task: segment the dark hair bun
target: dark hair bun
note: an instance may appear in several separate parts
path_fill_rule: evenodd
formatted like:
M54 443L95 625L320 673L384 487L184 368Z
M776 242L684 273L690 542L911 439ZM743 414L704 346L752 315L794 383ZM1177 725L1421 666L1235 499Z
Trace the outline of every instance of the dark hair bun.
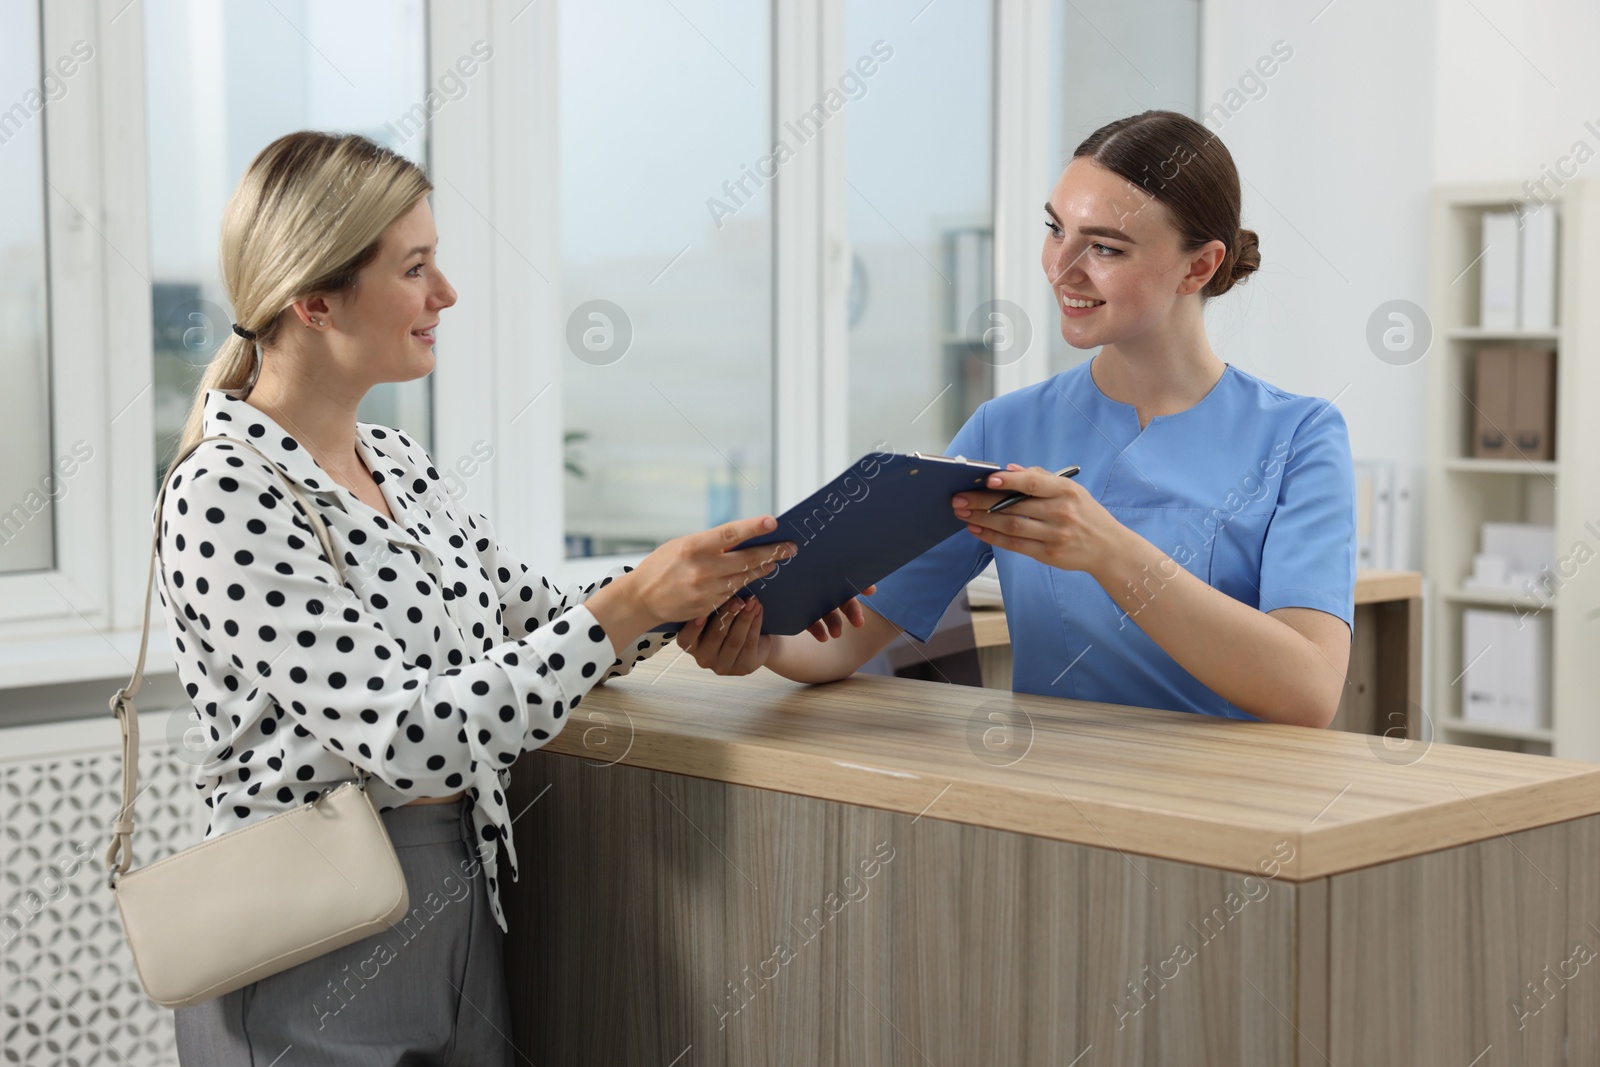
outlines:
M1169 110L1152 110L1118 119L1098 128L1075 149L1072 158L1086 157L1143 190L1166 207L1184 252L1193 253L1212 241L1220 241L1227 247L1223 259L1200 293L1204 297L1219 296L1259 268L1261 260L1256 232L1241 227L1240 181L1231 154L1214 132L1192 117Z
M1245 279L1259 268L1261 261L1258 236L1253 230L1241 228L1236 236L1230 264L1226 263L1213 276L1206 289L1208 295L1220 295L1226 292L1235 284Z

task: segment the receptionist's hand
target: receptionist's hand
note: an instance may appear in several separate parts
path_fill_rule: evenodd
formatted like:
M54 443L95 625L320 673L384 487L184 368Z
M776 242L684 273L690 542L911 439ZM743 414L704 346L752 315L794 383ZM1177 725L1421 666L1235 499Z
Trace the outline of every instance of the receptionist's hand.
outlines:
M991 546L1017 552L1051 566L1094 574L1123 550L1132 532L1111 515L1084 487L1041 467L1024 468L1011 463L1005 471L989 475L985 491L964 491L951 498L955 516L968 523L968 531ZM1031 497L993 516L986 510L1013 490L1027 493Z
M857 598L853 598L807 627L807 631L819 642L825 642L831 638L838 639L842 634L845 621L857 629L865 625L865 610ZM873 584L861 592L862 596L871 596L877 587Z

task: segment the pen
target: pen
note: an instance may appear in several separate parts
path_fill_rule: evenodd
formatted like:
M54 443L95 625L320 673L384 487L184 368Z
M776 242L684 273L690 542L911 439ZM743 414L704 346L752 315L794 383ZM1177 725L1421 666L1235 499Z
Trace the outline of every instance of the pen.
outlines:
M1005 510L1024 499L1028 499L1028 495L1021 492L1013 491L990 507L987 513L994 514ZM1054 472L1056 476L1071 478L1081 471L1078 465L1071 465Z

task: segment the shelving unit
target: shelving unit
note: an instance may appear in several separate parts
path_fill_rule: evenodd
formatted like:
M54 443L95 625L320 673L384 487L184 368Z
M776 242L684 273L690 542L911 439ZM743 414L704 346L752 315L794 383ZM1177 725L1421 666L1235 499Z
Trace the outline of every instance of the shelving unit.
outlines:
M1515 184L1441 187L1434 191L1431 207L1432 264L1429 308L1436 334L1428 364L1427 521L1424 566L1428 578L1432 637L1430 714L1442 741L1600 762L1600 413L1592 409L1600 397L1600 309L1593 298L1600 281L1600 180L1566 182L1554 200L1559 212L1558 327L1555 331L1486 330L1479 327L1481 216L1485 210L1505 209L1527 200L1525 190ZM1548 612L1551 624L1551 726L1547 729L1520 729L1467 722L1461 719L1463 611L1485 607L1520 613ZM1556 347L1555 460L1539 462L1470 458L1467 447L1471 425L1475 352L1482 344L1541 345ZM1555 528L1560 586L1548 601L1514 590L1463 589L1485 521L1551 523Z
M1535 475L1556 475L1558 468L1555 461L1538 461L1491 459L1459 457L1445 461L1445 469L1453 472L1493 474L1497 473ZM1505 340L1504 334L1495 340Z

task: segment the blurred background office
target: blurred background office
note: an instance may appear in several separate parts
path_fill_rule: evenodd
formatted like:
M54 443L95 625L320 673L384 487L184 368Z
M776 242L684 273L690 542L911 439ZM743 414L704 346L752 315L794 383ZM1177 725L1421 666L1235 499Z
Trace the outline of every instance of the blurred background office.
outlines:
M277 135L304 128L360 132L428 167L442 263L461 299L443 318L432 376L374 390L361 417L406 428L428 447L456 497L492 517L508 547L541 571L570 577L732 517L782 510L869 449L940 451L977 404L1091 357L1066 347L1039 263L1044 201L1075 145L1105 121L1154 107L1195 115L1225 140L1242 174L1244 224L1260 233L1262 270L1206 311L1220 357L1285 389L1334 399L1345 415L1368 497L1386 485L1384 511L1364 500L1363 565L1427 571L1436 663L1430 715L1462 724L1450 739L1564 755L1560 718L1522 730L1472 729L1450 691L1469 609L1535 609L1536 594L1475 595L1463 573L1485 520L1578 529L1556 488L1592 486L1595 451L1496 466L1456 447L1461 411L1426 415L1440 395L1467 397L1478 341L1560 344L1558 380L1576 394L1596 328L1572 321L1483 332L1475 236L1485 210L1564 195L1573 221L1600 142L1600 75L1586 51L1600 36L1600 8L1580 0L507 0L0 0L0 375L0 1064L173 1063L169 1016L142 998L98 875L119 770L105 700L131 669L143 596L151 503L200 373L231 322L216 268L217 223L247 161ZM153 633L140 862L199 839L189 718L158 613ZM1373 323L1427 339L1374 345ZM1565 754L1600 759L1587 732Z

